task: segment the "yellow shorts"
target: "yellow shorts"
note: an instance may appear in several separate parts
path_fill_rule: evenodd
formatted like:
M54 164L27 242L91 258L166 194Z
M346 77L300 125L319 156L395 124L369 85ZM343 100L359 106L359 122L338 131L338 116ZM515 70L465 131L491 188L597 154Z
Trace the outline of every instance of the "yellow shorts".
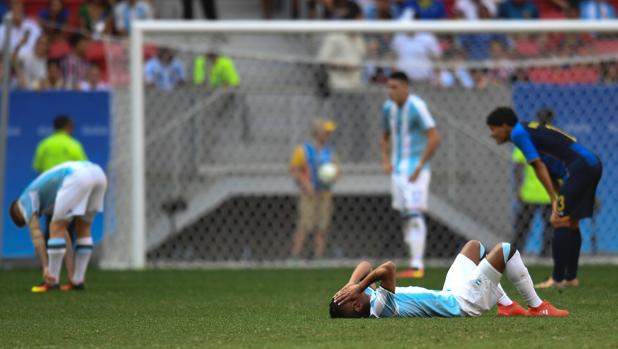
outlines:
M306 232L309 232L314 230L325 231L330 227L332 217L333 205L332 192L317 192L312 195L302 194L300 195L298 203L298 228Z

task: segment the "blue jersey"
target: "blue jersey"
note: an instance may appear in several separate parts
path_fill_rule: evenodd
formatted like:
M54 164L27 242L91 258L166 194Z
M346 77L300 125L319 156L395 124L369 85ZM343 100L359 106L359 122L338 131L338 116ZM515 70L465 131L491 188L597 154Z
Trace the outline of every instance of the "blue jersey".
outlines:
M517 123L513 128L511 134L511 140L522 152L527 161L530 162L541 157L541 155L549 156L561 162L567 167L577 160L583 159L590 166L594 166L599 163L599 159L590 151L577 142L576 138L551 125L534 122L528 123Z
M65 178L74 173L77 169L95 164L88 161L71 161L56 166L38 176L24 191L21 195L18 200L27 222L31 220L33 214L38 213L39 215L48 214L52 214L57 194L60 189Z
M318 173L319 167L324 164L334 162L334 156L332 150L328 147L325 146L319 149L318 149L311 143L308 142L304 144L304 149L308 168L310 177L313 187L317 191L325 191L330 190L330 185L319 180Z
M399 107L396 103L391 100L387 100L383 106L383 130L391 135L391 160L394 174L399 174L408 176L412 174L421 158L427 144L426 130L436 127L435 123L429 111L425 102L419 97L414 95L410 95L403 106ZM424 166L429 169L429 163Z
M381 287L375 290L371 296L370 301L370 315L377 318L398 317L458 317L463 316L461 309L454 295L449 291L436 291L423 288L410 286L411 287L396 287L395 294Z
M544 154L540 154L540 158L546 166L547 170L552 178L557 179L566 180L568 177L568 172L566 168L562 162L550 156Z

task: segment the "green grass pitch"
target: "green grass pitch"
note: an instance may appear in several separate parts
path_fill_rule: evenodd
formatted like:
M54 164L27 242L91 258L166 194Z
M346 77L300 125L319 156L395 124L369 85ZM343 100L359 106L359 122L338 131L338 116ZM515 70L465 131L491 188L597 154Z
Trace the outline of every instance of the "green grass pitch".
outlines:
M573 312L570 318L497 318L494 311L480 318L378 319L331 320L328 316L328 300L350 273L349 269L283 270L152 270L141 272L107 272L94 270L90 272L86 292L31 294L28 288L41 278L37 270L20 270L0 271L0 347L10 348L27 347L65 348L76 347L225 348L438 348L618 348L618 268L607 266L583 266L580 272L582 286L578 289L541 291L540 296ZM440 288L446 272L446 268L432 268L418 285L430 288ZM549 268L530 268L536 282L549 274ZM506 290L518 300L512 287L505 282Z

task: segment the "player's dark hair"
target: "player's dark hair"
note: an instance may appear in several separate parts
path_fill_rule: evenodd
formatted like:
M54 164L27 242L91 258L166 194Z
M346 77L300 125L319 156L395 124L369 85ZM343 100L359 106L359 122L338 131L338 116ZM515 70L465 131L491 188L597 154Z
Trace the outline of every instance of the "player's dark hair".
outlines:
M85 40L88 38L84 35L80 33L75 33L70 36L68 41L70 46L70 47L74 48L78 45L80 41Z
M329 313L331 318L343 318L344 316L342 309L334 300L335 299L332 299L329 305Z
M546 107L539 109L539 110L536 115L537 120L542 124L553 124L554 120L554 114L553 110L547 107Z
M389 79L397 80L402 82L406 84L410 84L408 83L410 82L408 77L404 72L400 71L394 71L389 75Z
M14 200L11 204L9 209L9 213L12 220L14 224L18 227L23 227L26 223L19 211L18 202L18 200Z
M68 115L62 114L60 114L55 118L53 122L54 128L56 131L65 129L66 127L74 125L71 119Z
M509 126L513 126L519 121L513 109L509 107L504 107L499 107L495 109L487 116L486 123L489 126L501 126L505 124Z
M329 305L329 313L331 318L361 318L370 316L368 307L366 311L360 312L353 310L350 312L346 312L343 307L337 304L333 298Z

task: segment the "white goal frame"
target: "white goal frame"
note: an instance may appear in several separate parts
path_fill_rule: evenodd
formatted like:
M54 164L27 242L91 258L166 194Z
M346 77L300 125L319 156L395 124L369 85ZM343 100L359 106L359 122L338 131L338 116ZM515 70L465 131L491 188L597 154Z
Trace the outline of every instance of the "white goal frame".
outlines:
M126 228L130 237L130 261L126 268L133 269L143 269L146 265L146 241L145 202L146 198L145 177L145 129L143 72L144 38L146 34L221 33L248 34L353 32L358 33L414 32L425 31L436 33L464 33L487 32L518 33L577 32L618 32L618 20L595 21L567 20L523 21L525 20L505 21L494 20L478 21L444 20L440 21L370 21L248 21L137 21L132 24L130 40L130 92L132 97L131 106L130 140L131 170L130 212L124 213L130 215L128 227L121 227L119 234Z

